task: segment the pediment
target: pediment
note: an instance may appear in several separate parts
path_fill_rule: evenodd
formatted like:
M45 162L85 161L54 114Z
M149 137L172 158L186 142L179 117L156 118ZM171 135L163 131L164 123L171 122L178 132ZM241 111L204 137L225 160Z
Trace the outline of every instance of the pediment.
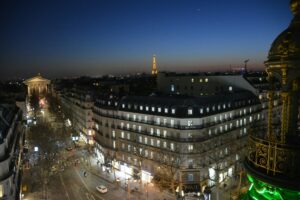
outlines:
M35 83L40 82L38 83L43 82L45 82L43 83L49 84L50 82L51 81L40 76L36 76L34 77L33 77L24 81L25 84Z

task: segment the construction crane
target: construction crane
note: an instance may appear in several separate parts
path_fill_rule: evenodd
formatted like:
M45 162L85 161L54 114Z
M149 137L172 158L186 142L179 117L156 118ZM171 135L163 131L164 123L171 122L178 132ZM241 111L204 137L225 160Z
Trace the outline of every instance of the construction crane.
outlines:
M245 63L244 68L244 73L245 73L249 72L247 70L247 64L249 61L249 59L248 59L244 61L244 65Z

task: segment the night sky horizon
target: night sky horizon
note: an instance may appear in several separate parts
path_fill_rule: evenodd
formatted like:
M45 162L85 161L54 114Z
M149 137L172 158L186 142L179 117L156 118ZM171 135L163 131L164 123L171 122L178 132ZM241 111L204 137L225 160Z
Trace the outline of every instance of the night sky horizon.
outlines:
M191 0L168 0L120 1L112 0L108 1L94 0L85 1L81 0L65 1L27 1L23 0L17 1L0 1L0 23L1 27L0 36L0 66L1 70L0 80L15 78L27 78L39 73L48 78L54 78L78 76L98 76L108 74L123 74L139 72L150 73L153 53L157 56L158 70L163 71L191 72L206 71L226 71L230 68L241 67L245 59L250 59L249 70L263 69L263 63L266 59L268 51L272 42L288 25L292 17L289 7L289 0L226 0L207 1Z

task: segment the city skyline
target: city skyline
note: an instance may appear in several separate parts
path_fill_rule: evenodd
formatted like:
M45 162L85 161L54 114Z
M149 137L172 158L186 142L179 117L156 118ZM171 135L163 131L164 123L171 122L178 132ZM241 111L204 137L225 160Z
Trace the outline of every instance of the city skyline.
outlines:
M158 71L175 71L179 72L194 71L225 71L235 67L242 67L245 59L250 59L249 69L263 69L263 63L266 59L271 43L278 33L284 29L292 16L285 1L253 1L249 2L232 0L224 2L175 1L171 5L170 1L146 1L140 2L136 1L120 2L88 1L40 2L36 1L24 2L1 2L1 25L3 29L0 35L2 45L0 49L1 55L0 64L2 71L0 79L23 77L29 77L39 72L50 78L85 75L96 76L107 74L122 74L140 72L151 73L152 55L157 54Z

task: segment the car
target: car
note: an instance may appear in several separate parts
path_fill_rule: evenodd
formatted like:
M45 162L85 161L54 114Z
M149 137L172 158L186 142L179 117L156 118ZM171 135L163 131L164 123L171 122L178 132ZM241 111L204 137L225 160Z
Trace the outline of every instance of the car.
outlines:
M57 165L54 165L51 167L51 171L54 172L58 170L58 166Z
M104 186L104 185L100 185L95 188L101 193L107 193L108 191L107 187Z
M69 151L73 150L73 148L71 147L67 147L66 150Z

